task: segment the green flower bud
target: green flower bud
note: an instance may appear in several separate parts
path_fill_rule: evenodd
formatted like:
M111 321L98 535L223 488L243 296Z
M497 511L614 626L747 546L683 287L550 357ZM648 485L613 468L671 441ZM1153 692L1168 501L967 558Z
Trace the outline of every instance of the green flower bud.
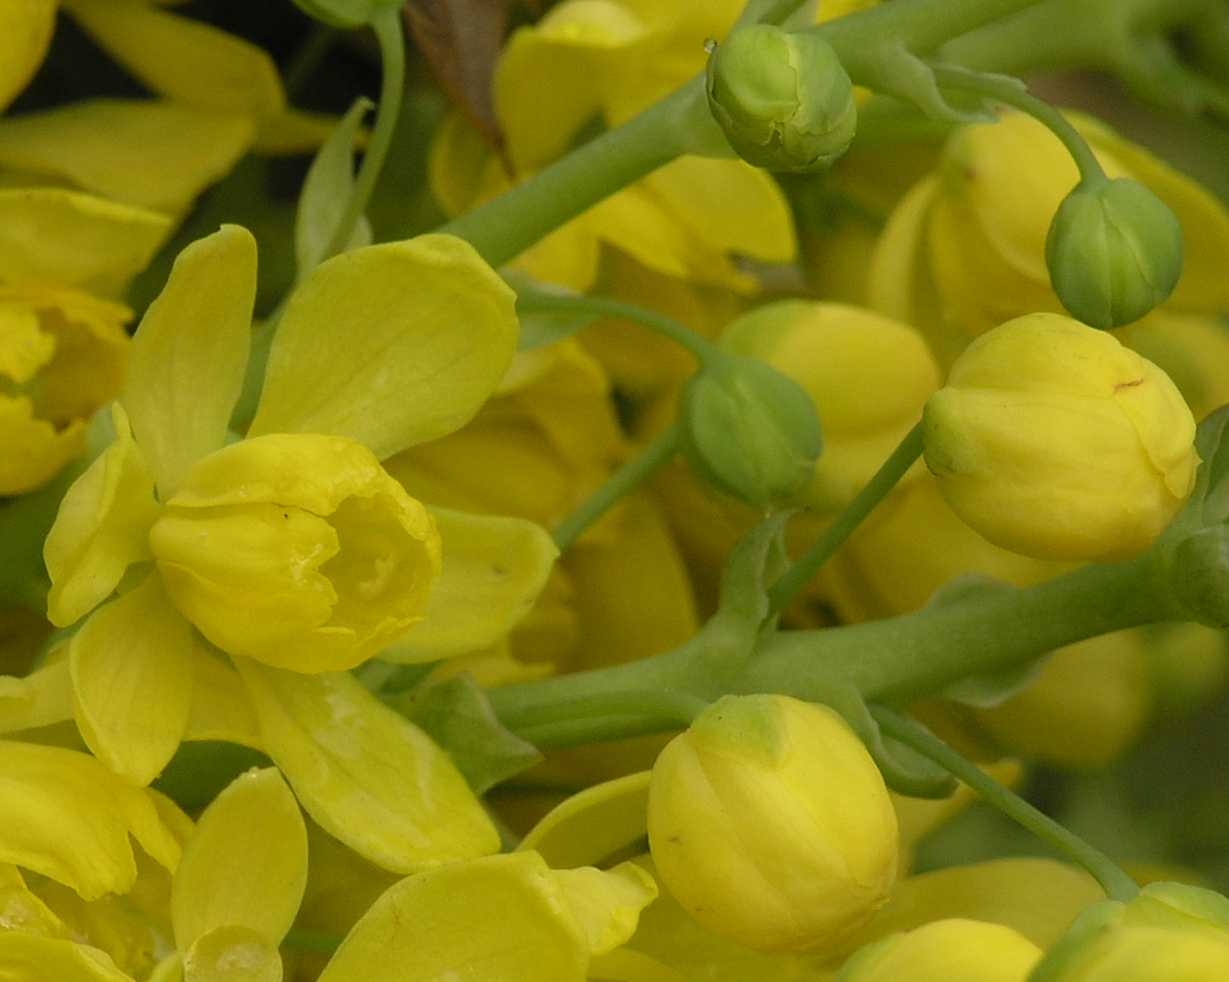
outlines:
M1182 272L1182 231L1176 215L1151 191L1138 181L1122 178L1108 181L1082 182L1065 198L1051 224L1045 249L1052 285L1066 309L1083 322L1101 329L1121 326L1143 317L1171 295Z
M707 91L710 108L733 149L746 161L771 170L805 172L825 168L847 151L855 133L857 113L851 82L832 47L818 35L790 33L772 25L756 25L737 30L710 55L707 70Z
M833 950L883 906L895 881L898 861L898 831L895 813L883 779L865 747L842 717L829 708L778 695L723 696L663 750L654 766L649 787L648 836L659 877L672 895L702 926L749 948L772 952Z
M722 356L691 379L683 390L680 417L682 450L694 469L709 483L755 507L765 507L790 498L802 491L811 480L822 446L820 425L809 396L802 387L767 364L749 358Z

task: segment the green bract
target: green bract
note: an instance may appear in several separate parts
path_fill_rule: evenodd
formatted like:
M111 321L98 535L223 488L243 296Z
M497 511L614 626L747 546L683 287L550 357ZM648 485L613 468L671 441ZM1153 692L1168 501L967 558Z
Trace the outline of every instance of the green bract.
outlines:
M748 358L725 356L716 359L688 383L683 392L680 417L683 450L692 466L710 483L753 506L765 506L788 499L799 493L809 481L822 448L821 429L810 397L802 387L767 364Z
M1082 182L1066 197L1054 218L1046 241L1046 257L1053 288L1068 311L1084 322L1098 328L1113 328L1138 320L1168 298L1176 286L1182 270L1182 229L1174 213L1151 191L1138 181L1122 178L1109 181Z
M806 172L826 168L847 150L855 133L857 113L851 82L832 47L817 35L789 33L771 25L757 25L736 31L712 53L707 66L707 91L710 108L734 150L748 162L773 170Z

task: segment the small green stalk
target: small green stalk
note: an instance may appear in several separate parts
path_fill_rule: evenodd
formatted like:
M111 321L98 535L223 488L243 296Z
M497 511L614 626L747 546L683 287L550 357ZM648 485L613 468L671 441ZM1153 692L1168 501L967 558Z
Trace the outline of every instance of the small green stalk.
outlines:
M669 460L678 448L678 425L672 425L656 437L636 456L626 462L571 515L560 524L553 533L554 540L561 552L567 550L580 536L621 498L631 492Z
M936 81L940 87L970 92L1011 106L1031 116L1051 131L1065 146L1079 170L1082 183L1092 186L1108 180L1097 158L1083 137L1067 119L1050 104L1029 93L1023 84L1012 78L986 74L951 65L931 65Z
M785 608L844 543L880 501L887 496L921 455L924 448L921 423L915 425L867 484L809 550L788 569L769 591L771 610L774 614Z
M321 261L343 251L350 241L359 220L364 214L384 165L399 117L405 85L405 44L399 10L393 6L381 10L371 24L380 48L382 64L381 89L375 125L345 211Z
M912 720L880 707L873 707L871 711L884 734L895 738L936 763L974 790L990 804L1086 869L1102 885L1110 899L1127 902L1140 891L1134 881L1106 855L995 781L976 766Z
M677 343L691 353L703 368L721 355L712 342L671 318L652 310L613 300L576 294L519 288L517 303L519 313L575 313L628 320L645 327Z

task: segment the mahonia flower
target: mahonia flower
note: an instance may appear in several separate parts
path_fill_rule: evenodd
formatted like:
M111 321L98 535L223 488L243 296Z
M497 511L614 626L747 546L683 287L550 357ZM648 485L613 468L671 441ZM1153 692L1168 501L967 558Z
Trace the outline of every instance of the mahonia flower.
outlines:
M508 41L497 65L494 84L495 109L509 160L520 178L529 175L564 154L584 125L595 117L609 127L620 124L704 68L704 39L724 37L741 9L742 2L634 5L626 2L593 3L571 0L553 7L538 23L517 30ZM712 283L742 290L754 289L754 280L737 269L728 257L732 252L771 262L789 261L795 252L794 234L785 198L768 175L740 161L685 156L610 196L529 249L516 263L537 278L585 291L598 275L601 243L608 243L656 271L678 279ZM510 183L499 161L457 115L444 123L432 148L430 175L433 191L449 213L460 213L506 189Z
M128 384L113 412L117 439L70 488L46 544L50 618L63 625L89 615L68 644L67 667L77 725L91 750L112 769L140 785L155 777L184 737L231 740L263 749L279 765L306 809L323 827L384 868L402 872L491 852L499 844L495 830L450 760L423 732L383 705L343 669L361 662L422 619L440 564L438 531L430 515L380 468L378 459L456 429L475 413L507 366L517 334L511 293L466 244L432 236L348 252L314 269L291 298L279 325L258 410L247 438L223 447L244 374L255 281L255 245L247 231L230 226L186 249L136 335ZM492 539L500 548L526 541L498 526ZM201 634L231 653L231 669ZM51 665L35 690L54 689ZM537 552L546 569L553 554ZM371 302L354 311L358 295Z
M703 712L689 729L668 745L653 767L648 806L648 829L651 851L660 877L683 907L705 927L753 949L774 952L821 950L833 947L868 920L886 900L897 873L897 822L882 777L863 744L835 711L784 696L724 696Z
M114 399L124 383L129 341L123 326L132 312L112 299L147 264L169 230L169 221L160 215L65 189L0 189L0 380L0 496L24 493L42 486L84 451L87 421L99 407Z
M1010 318L1037 311L1064 311L1051 287L1046 262L1046 241L1051 220L1078 179L1077 168L1058 139L1031 116L1007 111L997 123L961 128L948 140L938 172L923 178L902 198L894 210L872 257L868 290L870 305L923 330L942 363L949 365L971 339ZM1109 178L1134 178L1155 193L1180 220L1184 242L1183 273L1164 311L1213 315L1229 307L1229 289L1219 263L1229 246L1229 211L1204 188L1095 120L1072 114L1071 121L1089 142Z
M1146 549L1174 516L1193 488L1198 457L1194 448L1195 422L1173 383L1155 365L1126 348L1109 335L1055 314L1037 313L1010 321L977 339L953 365L947 385L928 400L924 416L925 459L949 505L978 532L997 545L1039 558L1069 560L1123 557Z

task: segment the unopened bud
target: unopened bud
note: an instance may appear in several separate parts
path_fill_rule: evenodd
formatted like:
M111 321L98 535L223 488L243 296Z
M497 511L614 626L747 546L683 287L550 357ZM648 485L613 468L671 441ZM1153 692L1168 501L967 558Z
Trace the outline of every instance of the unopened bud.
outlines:
M857 113L851 82L832 47L818 35L787 32L772 25L755 25L737 30L710 55L707 70L707 91L710 108L733 149L747 162L773 170L805 172L825 168L847 151L855 133Z
M1066 309L1083 322L1102 329L1120 326L1142 318L1171 295L1182 272L1182 233L1177 217L1155 194L1138 181L1122 178L1108 181L1082 182L1065 198L1050 226L1045 253L1053 287Z

